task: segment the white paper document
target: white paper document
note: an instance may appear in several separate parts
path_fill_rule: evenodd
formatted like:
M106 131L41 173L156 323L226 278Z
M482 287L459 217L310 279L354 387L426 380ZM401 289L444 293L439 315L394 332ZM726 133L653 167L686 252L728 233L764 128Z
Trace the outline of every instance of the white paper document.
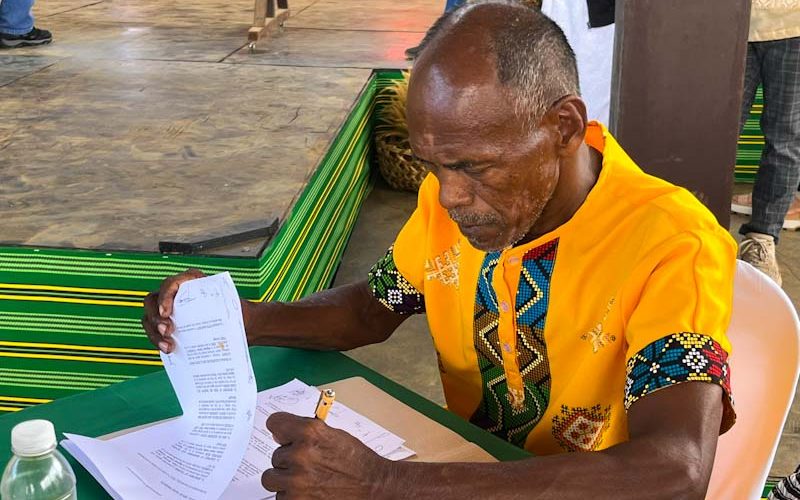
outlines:
M181 417L106 440L64 433L68 439L61 443L98 481L112 497L119 499L254 499L275 497L261 487L260 476L271 465L271 453L278 447L265 425L268 415L284 411L303 416L313 416L320 391L297 380L257 394L255 378L249 356L238 294L228 272L182 283L174 302L175 348L172 353L160 355L182 410ZM355 436L380 455L396 461L415 454L403 446L403 440L341 404L335 403L331 408L326 422Z
M166 498L211 499L218 498L227 485L241 460L250 437L257 394L255 379L249 357L238 294L229 275L226 273L182 283L175 298L173 319L175 326L175 348L171 354L160 354L184 414L177 419L106 441L70 435L63 446L80 460L81 456L91 459L91 468L101 475L111 494L119 498Z
M266 420L272 414L278 412L286 412L302 416L313 416L320 394L319 390L296 379L286 384L259 393L253 430L247 451L232 481L221 497L227 500L246 499L267 499L274 498L274 494L263 489L261 482L261 476L271 462L272 453L278 446L266 428ZM414 452L403 446L404 440L338 402L331 406L326 421L329 426L348 432L381 456L394 460L399 460L413 456Z

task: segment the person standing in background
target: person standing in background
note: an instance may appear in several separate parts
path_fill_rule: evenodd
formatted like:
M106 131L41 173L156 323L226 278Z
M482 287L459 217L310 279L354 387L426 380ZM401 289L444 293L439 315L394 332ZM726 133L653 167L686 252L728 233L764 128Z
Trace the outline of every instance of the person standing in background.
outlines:
M541 11L555 22L564 32L576 56L582 96L587 106L587 115L590 120L597 120L605 124L609 123L615 28L614 22L615 0L542 0Z
M739 258L751 264L781 284L781 276L776 257L776 249L781 229L794 200L800 179L800 0L753 0L747 54L740 132L748 116L759 83L763 88L764 106L760 124L766 140L751 199L748 195L734 197L733 211L742 211L740 206L752 205L751 220L740 228L740 233L745 236L740 245ZM800 218L800 212L796 211L789 217Z
M35 28L32 12L34 0L0 0L0 48L14 48L47 44L52 42L52 35L49 31Z
M582 0L578 1L556 0L518 0L520 3L539 10L555 22L563 31L576 55L582 96L587 106L587 115L590 120L596 120L608 125L610 112L610 94L612 73L615 26L614 25L615 0ZM437 26L434 25L419 45L406 50L406 57L413 60L427 41L436 31ZM449 12L463 4L469 0L447 0L444 12Z
M415 59L426 44L427 41L436 33L438 26L446 20L446 16L442 16L430 27L425 36L417 46L406 49L405 53L406 59L411 60ZM446 14L466 3L469 0L446 0L444 12ZM538 10L541 10L543 0L515 0L522 4ZM604 1L610 1L613 3L614 0L601 0Z

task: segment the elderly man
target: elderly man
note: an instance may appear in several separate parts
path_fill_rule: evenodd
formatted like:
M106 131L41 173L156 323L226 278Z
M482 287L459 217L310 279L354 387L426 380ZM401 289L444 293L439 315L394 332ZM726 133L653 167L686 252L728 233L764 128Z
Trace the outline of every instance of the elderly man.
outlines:
M409 314L427 312L449 410L536 455L532 458L509 463L394 463L382 459L348 435L315 420L283 414L273 415L266 425L281 445L261 482L286 498L537 498L702 498L708 483L718 436L733 424L725 335L730 313L736 244L705 208L686 191L642 173L601 124L587 123L585 106L580 98L574 56L558 26L540 13L509 0L495 0L466 5L448 18L417 59L408 94L408 124L414 153L432 169L421 189L417 208L390 249L363 282L323 292L294 303L243 304L246 328L251 344L344 350L385 340ZM180 283L201 275L196 270L165 280L159 293L148 296L143 322L152 341L166 351L172 348L171 302Z

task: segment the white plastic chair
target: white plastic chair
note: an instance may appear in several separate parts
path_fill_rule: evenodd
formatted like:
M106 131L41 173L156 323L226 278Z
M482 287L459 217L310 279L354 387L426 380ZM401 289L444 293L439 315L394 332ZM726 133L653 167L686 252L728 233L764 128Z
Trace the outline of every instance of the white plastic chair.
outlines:
M706 498L712 500L759 499L777 449L782 430L794 397L800 368L800 323L793 304L781 288L765 275L746 263L739 261L734 288L733 313L728 335L732 345L732 353L729 359L737 420L732 429L720 437L710 483Z

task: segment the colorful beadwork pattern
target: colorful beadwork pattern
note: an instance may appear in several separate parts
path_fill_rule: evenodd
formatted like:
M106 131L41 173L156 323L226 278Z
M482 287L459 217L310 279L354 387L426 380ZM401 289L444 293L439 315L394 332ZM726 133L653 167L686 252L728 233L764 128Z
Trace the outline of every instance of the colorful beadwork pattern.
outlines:
M384 257L378 261L368 274L368 282L374 296L385 306L392 311L399 314L416 314L425 312L424 296L397 270L393 257L393 247L390 247Z
M625 391L625 409L642 397L664 387L687 381L701 381L719 384L724 390L730 396L730 376L726 353L718 343L708 336L695 333L679 333L667 336L648 345L632 357L626 365L627 377Z
M544 331L549 301L549 287L559 240L554 240L531 250L523 256L521 275L516 297L517 343L519 366L523 378L525 394L524 403L521 408L515 408L511 402L500 350L498 329L499 315L496 295L491 285L493 272L498 264L499 252L487 254L482 267L477 288L474 319L474 339L483 385L482 401L471 418L471 422L522 448L529 433L541 419L549 403L551 379L544 336Z
M601 445L605 432L609 429L611 420L611 406L596 405L590 408L575 407L571 408L562 404L560 414L553 417L552 434L561 447L569 452L584 451L596 451Z

